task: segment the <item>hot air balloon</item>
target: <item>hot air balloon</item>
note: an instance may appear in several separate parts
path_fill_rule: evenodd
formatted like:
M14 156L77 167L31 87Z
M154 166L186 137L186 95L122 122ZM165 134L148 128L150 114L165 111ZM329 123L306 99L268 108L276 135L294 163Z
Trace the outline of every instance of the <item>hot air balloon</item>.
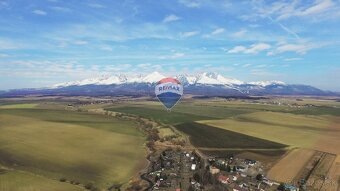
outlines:
M168 111L170 111L176 104L180 99L183 93L183 88L181 84L177 79L171 78L164 78L158 82L155 88L155 93L160 102L165 106Z

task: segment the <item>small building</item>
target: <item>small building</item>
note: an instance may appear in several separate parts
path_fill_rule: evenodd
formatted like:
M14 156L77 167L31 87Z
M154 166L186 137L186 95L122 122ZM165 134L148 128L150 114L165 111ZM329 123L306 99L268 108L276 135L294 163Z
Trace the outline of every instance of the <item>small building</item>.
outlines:
M245 159L245 163L249 165L249 166L253 166L258 162L255 160L249 159Z
M288 184L284 184L283 186L285 191L299 191L299 188L296 187L292 185Z
M236 166L236 171L240 172L244 172L248 169L246 167L240 166Z
M211 174L218 174L220 171L221 170L213 166L212 167L211 165L209 169Z
M191 166L191 170L196 170L196 164L192 164Z
M224 184L228 184L229 183L228 180L229 182L229 177L223 176L225 175L220 175L218 178L219 181Z

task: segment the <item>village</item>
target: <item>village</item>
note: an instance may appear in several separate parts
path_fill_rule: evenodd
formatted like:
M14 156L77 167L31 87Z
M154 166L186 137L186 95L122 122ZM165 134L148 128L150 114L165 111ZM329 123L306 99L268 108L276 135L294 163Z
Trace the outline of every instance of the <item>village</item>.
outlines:
M174 191L196 191L207 190L222 191L226 190L239 191L247 191L251 190L258 191L274 190L295 191L299 191L298 187L288 184L281 184L266 178L262 163L257 160L236 158L232 156L221 158L203 158L195 151L184 151L179 149L175 150L171 149L167 149L161 153L158 157L154 157L150 159L151 163L146 177L152 185L147 190Z

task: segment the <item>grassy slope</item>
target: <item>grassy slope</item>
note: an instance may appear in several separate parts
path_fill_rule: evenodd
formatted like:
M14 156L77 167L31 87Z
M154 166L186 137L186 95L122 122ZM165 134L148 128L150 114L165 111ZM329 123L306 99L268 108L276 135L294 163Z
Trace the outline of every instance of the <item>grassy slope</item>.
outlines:
M15 108L19 109L22 108L20 109L29 108L34 108L39 104L29 103L24 103L20 104L14 104L2 105L1 104L0 109L15 109Z
M118 133L123 134L136 136L140 136L143 134L132 127L136 125L130 121L126 121L118 119L106 117L106 116L84 113L60 110L42 109L11 109L1 110L0 108L0 114L6 114L27 117L38 119L44 121L62 123L80 125Z
M79 191L84 190L79 187L72 185L68 183L63 183L56 180L53 180L39 176L34 175L27 173L16 171L8 171L8 172L1 174L0 175L0 190L3 191L14 191L12 190L19 191L47 191L45 190L54 191Z
M134 127L134 123L120 120L106 118L102 116L54 110L30 109L7 109L5 110L0 110L0 163L16 168L56 178L65 177L70 180L75 180L85 183L92 181L99 187L107 187L114 183L123 183L136 173L136 169L144 162L140 159L144 157L145 153L143 146L144 138Z

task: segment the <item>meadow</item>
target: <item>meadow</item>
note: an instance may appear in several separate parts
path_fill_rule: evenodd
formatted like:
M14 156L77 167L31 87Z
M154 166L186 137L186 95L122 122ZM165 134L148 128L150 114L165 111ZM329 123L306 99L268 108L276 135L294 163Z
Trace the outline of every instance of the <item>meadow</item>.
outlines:
M145 138L143 134L136 128L136 123L129 121L93 114L61 110L43 109L28 107L24 108L12 105L14 106L0 109L0 164L10 168L43 176L52 179L58 180L63 177L68 181L78 182L84 185L90 183L101 189L105 189L115 184L126 184L139 170L143 169L146 164L145 156L147 151L144 146ZM16 176L6 173L6 178L1 174L0 179L8 179L7 176Z
M0 190L3 191L14 191L12 190L19 191L44 191L48 190L55 191L79 191L83 190L80 186L72 185L68 183L57 181L59 180L54 180L40 176L35 175L29 173L12 170L13 171L9 171L0 173Z

